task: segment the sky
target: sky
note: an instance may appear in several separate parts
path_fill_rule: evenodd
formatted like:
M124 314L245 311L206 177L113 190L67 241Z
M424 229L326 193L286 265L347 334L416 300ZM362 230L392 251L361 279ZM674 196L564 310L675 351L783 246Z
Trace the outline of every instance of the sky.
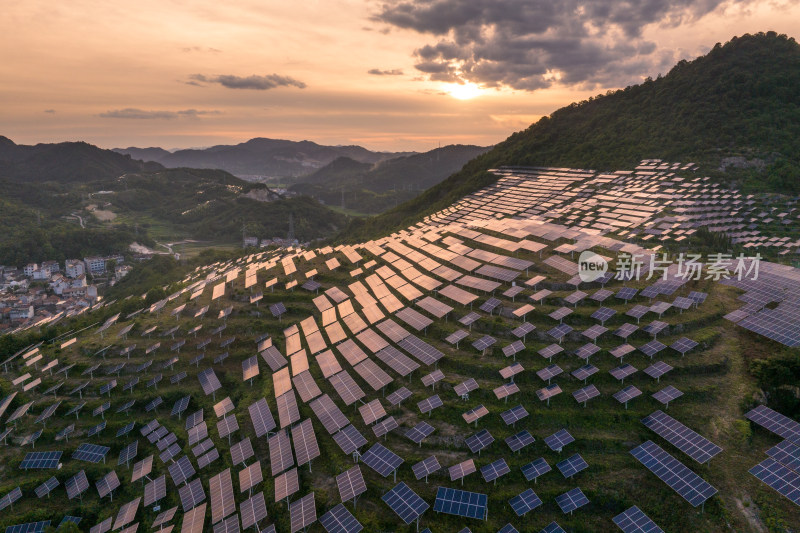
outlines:
M84 140L105 148L158 146L169 149L239 143L255 137L307 140L334 145L356 144L380 151L422 151L451 143L492 145L567 104L666 73L678 60L694 58L736 35L772 30L800 39L800 3L796 0L593 0L589 2L541 0L306 0L299 2L264 0L140 0L136 2L78 0L67 2L27 0L5 3L0 21L0 134L20 144Z

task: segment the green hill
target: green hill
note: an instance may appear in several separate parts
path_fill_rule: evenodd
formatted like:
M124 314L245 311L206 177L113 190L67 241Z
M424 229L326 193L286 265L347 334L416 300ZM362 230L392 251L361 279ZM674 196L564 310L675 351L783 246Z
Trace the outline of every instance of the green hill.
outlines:
M4 229L0 237L0 264L22 265L28 262L52 259L62 261L66 258L125 251L133 241L154 248L158 241L167 242L187 239L202 240L208 245L241 243L243 225L247 235L262 238L287 237L290 215L294 220L294 234L302 242L332 235L346 226L348 217L324 207L309 197L285 199L262 184L249 183L220 170L166 169L159 166L157 171L121 171L120 167L95 165L95 154L114 155L107 160L131 160L124 156L79 143L66 143L59 148L67 161L80 162L71 168L93 168L91 172L38 173L34 170L0 178L0 223Z
M461 170L419 196L373 219L356 221L338 237L343 240L362 240L410 224L497 179L486 170L503 165L551 166L603 169L632 168L642 159L651 158L699 163L702 172L715 178L734 182L746 191L775 191L795 195L800 193L800 47L794 39L770 32L734 38L724 45L716 44L709 53L692 61L681 61L665 76L564 107L543 118L525 130L514 134L491 150L466 164Z
M0 179L7 179L11 181L40 182L52 181L57 182L82 182L115 177L128 172L154 171L163 168L160 164L151 162L147 163L109 150L104 150L84 142L69 142L54 144L18 145L6 137L0 137Z

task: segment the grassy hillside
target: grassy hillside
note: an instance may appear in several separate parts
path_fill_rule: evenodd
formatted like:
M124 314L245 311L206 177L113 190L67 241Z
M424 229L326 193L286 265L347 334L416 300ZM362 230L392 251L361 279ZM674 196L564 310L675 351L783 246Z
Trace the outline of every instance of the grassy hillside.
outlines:
M791 38L770 32L734 38L724 45L717 44L708 54L691 61L681 61L665 76L564 107L512 136L420 196L374 219L355 221L339 238L347 240L360 240L409 224L494 181L487 169L503 165L521 165L608 169L631 168L642 159L653 158L700 163L702 173L734 182L748 191L766 190L792 194L800 194L800 46Z

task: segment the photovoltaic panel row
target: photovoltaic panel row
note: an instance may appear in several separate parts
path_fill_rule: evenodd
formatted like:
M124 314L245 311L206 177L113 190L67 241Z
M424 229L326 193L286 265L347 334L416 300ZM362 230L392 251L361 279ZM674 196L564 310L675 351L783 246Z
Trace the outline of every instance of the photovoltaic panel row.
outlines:
M800 505L800 475L770 457L749 470L750 473L763 482L797 505Z
M800 423L789 418L771 409L764 405L760 405L747 413L746 412L745 417L768 430L800 446Z
M669 442L701 464L705 463L722 451L722 448L706 439L677 420L659 410L641 420L643 424Z
M664 533L662 529L658 527L655 523L636 506L633 506L613 518L613 522L625 533Z
M697 507L718 492L717 490L650 440L630 451L632 455L693 506Z
M405 524L409 524L423 514L430 506L403 482L401 482L388 492L382 496L382 500L403 520Z
M461 517L483 520L487 517L488 498L486 494L482 494L449 488L442 487L438 487L437 494L434 507L434 511L455 515Z

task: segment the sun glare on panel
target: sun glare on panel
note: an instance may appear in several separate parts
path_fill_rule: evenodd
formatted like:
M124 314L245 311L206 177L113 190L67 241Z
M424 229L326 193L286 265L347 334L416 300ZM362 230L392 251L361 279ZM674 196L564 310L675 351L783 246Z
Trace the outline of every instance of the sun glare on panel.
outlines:
M447 84L445 91L451 96L460 100L466 100L474 98L483 93L482 89L477 85L473 83L464 83L462 84Z

